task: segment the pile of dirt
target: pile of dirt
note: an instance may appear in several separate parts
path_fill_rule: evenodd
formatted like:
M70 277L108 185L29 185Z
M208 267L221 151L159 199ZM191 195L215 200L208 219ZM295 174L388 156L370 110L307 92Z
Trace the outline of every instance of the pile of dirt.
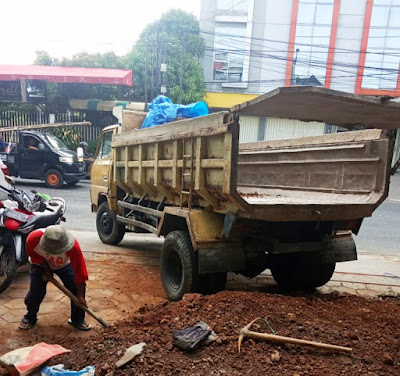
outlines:
M293 296L272 295L258 292L232 292L226 291L212 296L188 295L180 302L163 304L151 307L144 306L138 314L128 320L123 321L88 338L82 332L82 340L52 337L40 339L49 343L57 343L73 351L57 358L55 363L64 363L67 368L77 370L88 365L94 365L98 376L153 375L277 375L287 376L320 375L400 375L400 298L366 299L354 296L323 295ZM352 347L354 356L292 345L281 345L251 340L243 342L241 354L237 351L238 334L241 328L258 316L266 318L271 328L279 335ZM192 325L202 320L210 325L219 336L217 341L192 353L184 353L173 345L172 332ZM147 342L146 350L131 363L120 369L115 369L115 363L124 353L126 348L140 342ZM264 320L253 328L258 331L272 332Z

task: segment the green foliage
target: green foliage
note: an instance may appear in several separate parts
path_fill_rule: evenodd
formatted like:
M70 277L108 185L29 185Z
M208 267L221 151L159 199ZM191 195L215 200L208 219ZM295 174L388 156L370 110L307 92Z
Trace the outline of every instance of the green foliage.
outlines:
M64 128L59 128L49 129L47 132L52 134L58 138L71 150L75 150L78 146L81 139L82 138L80 132L75 129L77 128L69 127L62 127Z
M92 140L88 141L88 151L89 153L94 155L96 151L98 142L98 139L94 139L96 140Z
M181 10L170 10L157 21L147 26L141 34L137 43L125 58L127 67L133 70L134 101L145 101L145 75L147 79L147 89L148 99L151 100L151 86L153 61L156 61L157 40L161 62L167 63L167 71L165 75L166 86L170 91L166 93L174 102L178 101L180 89L179 82L182 55L183 57L183 84L182 103L189 103L204 99L205 89L202 69L198 59L204 52L204 39L199 35L200 30L198 21L194 16Z

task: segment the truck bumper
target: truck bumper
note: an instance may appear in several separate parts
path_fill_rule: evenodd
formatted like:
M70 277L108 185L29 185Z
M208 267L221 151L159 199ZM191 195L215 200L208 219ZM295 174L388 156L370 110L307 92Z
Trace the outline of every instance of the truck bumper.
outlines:
M84 179L86 176L86 171L79 173L64 173L64 181L67 183L76 181Z

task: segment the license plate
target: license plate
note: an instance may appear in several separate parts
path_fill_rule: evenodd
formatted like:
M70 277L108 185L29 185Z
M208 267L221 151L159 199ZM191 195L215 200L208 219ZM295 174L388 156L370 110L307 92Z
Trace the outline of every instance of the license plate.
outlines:
M7 217L14 219L20 222L27 222L29 216L23 213L13 210L9 210L7 213Z

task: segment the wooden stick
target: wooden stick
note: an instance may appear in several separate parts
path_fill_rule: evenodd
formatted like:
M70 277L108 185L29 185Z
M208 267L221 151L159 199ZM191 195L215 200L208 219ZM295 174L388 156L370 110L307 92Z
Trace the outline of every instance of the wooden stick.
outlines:
M4 127L0 128L0 132L10 132L18 130L28 130L54 128L66 127L81 126L90 126L92 122L76 122L72 123L62 123L46 124L28 125L8 127Z
M109 327L109 324L107 323L92 310L89 308L81 304L76 296L73 294L63 285L53 277L51 277L47 280L52 283L60 290L71 299L72 302L78 307L86 312L99 322L101 325L107 328Z
M306 345L322 349L336 351L345 352L350 354L354 353L353 352L352 348L345 347L333 345L312 341L304 340L288 337L280 336L272 334L262 333L255 332L248 330L253 323L259 319L257 318L245 327L241 329L239 337L238 346L239 353L241 344L244 338L249 338L280 343L289 343L299 345Z

